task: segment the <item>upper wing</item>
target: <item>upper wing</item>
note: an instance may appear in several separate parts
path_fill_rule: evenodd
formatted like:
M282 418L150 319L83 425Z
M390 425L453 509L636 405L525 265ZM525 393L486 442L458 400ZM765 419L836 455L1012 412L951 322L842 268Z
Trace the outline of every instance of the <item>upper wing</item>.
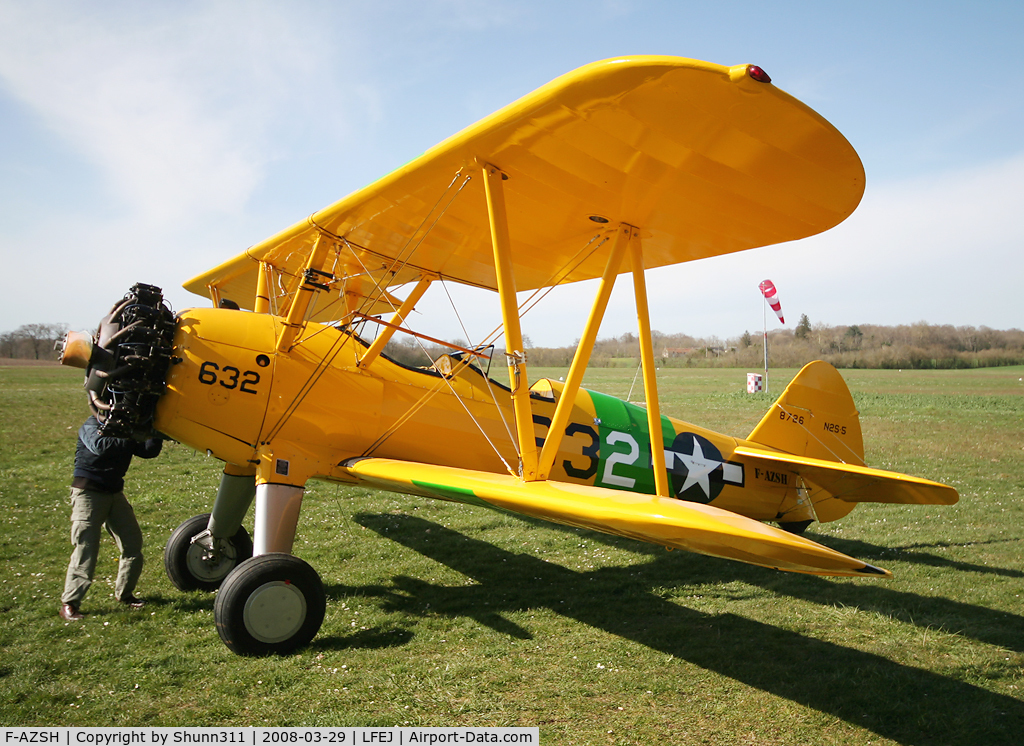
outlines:
M797 472L834 497L850 502L865 502L952 505L959 500L958 492L952 487L926 479L864 466L824 460L741 446L734 451L735 455L759 459L766 465L777 463Z
M487 506L558 523L619 535L676 548L778 569L821 575L852 576L891 576L888 572L798 536L718 508L695 503L585 485L549 481L525 482L513 476L379 458L362 458L343 463L346 472L362 482L377 488Z
M797 239L824 231L845 219L858 205L864 189L863 166L849 142L819 114L774 86L751 79L747 65L728 67L676 57L639 56L595 62L562 76L435 146L417 159L184 285L201 296L212 291L251 308L259 260L280 272L282 287L302 269L319 232L340 242L334 275L371 277L385 287L406 283L422 272L481 287L496 288L480 163L497 166L508 178L504 185L517 289L526 290L601 276L606 259L593 251L603 227L626 223L641 229L645 266L651 268Z

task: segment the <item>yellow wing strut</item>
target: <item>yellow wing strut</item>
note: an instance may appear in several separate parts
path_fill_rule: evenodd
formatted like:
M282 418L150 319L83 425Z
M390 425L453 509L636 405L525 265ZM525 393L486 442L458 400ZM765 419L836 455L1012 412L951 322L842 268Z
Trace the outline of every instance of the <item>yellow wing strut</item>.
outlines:
M435 278L433 275L424 275L413 290L393 316L389 324L383 327L377 337L363 356L358 361L359 367L365 368L375 360L398 329L404 322L405 317L411 312L415 305L422 297Z
M663 497L669 497L670 493L665 461L665 454L661 426L660 405L658 396L655 365L645 279L643 253L639 237L634 231L630 243L631 263L633 276L639 332L641 356L653 469L655 478L656 494Z
M256 296L253 309L254 313L270 313L271 309L270 302L270 274L271 268L268 263L261 261L259 264L259 268L257 276L257 287Z
M329 250L333 244L332 240L325 238L324 233L319 233L306 265L304 274L299 278L299 287L293 298L288 314L276 347L278 353L283 353L289 351L298 332L304 323L304 316L315 293L318 289L317 285L309 279L310 273L321 269L325 261Z
M522 476L527 482L537 479L538 459L526 367L516 293L516 289L502 182L507 177L497 167L483 163L484 182L497 283L506 346L506 350L521 463Z
M586 327L578 345L557 406L540 457L538 479L547 479L553 466L567 424L587 367L607 305L633 231L632 227L624 224L619 226L615 239Z

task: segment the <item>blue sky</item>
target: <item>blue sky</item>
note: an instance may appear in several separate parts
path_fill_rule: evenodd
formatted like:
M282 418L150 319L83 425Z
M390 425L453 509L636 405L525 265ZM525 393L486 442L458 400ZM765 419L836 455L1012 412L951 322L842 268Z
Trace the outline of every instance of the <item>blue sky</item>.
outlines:
M1020 205L1024 191L1024 3L1014 2L589 2L466 0L403 2L0 2L0 254L4 261L0 332L38 321L88 329L136 280L161 285L175 309L207 303L179 288L181 283L410 160L440 140L566 71L595 60L630 54L673 54L725 64L753 63L765 68L776 84L822 113L852 142L864 161L868 187L858 212L834 230L804 241L652 271L647 275L654 329L723 339L761 328L760 280L774 280L790 327L805 313L812 322L832 325L929 323L1014 328L1023 327L1024 225ZM560 290L524 319L524 330L538 346L569 345L580 333L594 288L587 283ZM491 294L455 292L466 329L459 327L441 287L426 296L417 324L428 333L477 341L498 322ZM631 286L623 281L611 305L601 336L636 331Z

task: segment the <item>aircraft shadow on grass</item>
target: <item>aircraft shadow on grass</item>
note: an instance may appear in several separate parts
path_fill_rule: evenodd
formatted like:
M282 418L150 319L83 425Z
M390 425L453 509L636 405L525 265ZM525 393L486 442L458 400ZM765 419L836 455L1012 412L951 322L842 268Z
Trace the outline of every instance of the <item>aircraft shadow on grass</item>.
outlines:
M883 582L858 584L843 583L816 576L773 571L747 565L700 560L702 575L686 577L694 583L725 583L738 580L778 593L825 606L847 606L875 612L924 629L941 630L1024 654L1024 618L1013 614L941 597L922 596L893 590ZM866 542L822 535L812 536L814 540L838 551L882 565L894 561L932 566L954 571L997 575L1013 578L1024 578L1024 571L965 562L915 550L931 547L954 546L946 543L909 545L904 547L884 547ZM580 535L616 548L657 558L665 551L657 546L597 532L579 530ZM550 530L573 531L577 530L540 521L531 521L536 527ZM663 580L668 585L679 583L677 574ZM1016 541L1016 539L971 543L975 545Z
M1016 569L995 567L956 560L919 550L930 548L947 548L959 545L946 542L940 542L929 544L916 544L897 547L882 547L857 540L842 539L829 536L821 536L814 539L839 551L860 552L881 563L888 561L908 562L959 571L998 575L1015 578L1024 578L1024 571ZM1017 538L970 543L971 547L998 543L1018 542Z
M903 744L966 744L1015 742L1024 730L1024 702L928 671L896 663L883 657L806 636L733 614L706 614L666 600L650 589L687 583L748 582L779 593L827 605L842 604L873 609L919 625L922 618L901 612L909 603L939 617L947 613L976 627L975 637L1001 646L1012 640L1020 649L1021 618L954 602L789 574L681 553L657 553L651 563L578 572L527 554L515 554L418 517L361 513L356 522L477 581L475 586L447 587L397 575L392 586L328 587L328 596L355 594L384 598L387 609L412 615L433 614L469 617L497 631L521 639L532 639L531 633L502 615L544 606L564 616L841 719ZM528 589L508 579L534 579ZM984 637L989 625L998 630Z
M316 638L310 645L310 649L381 649L400 646L409 642L414 635L411 631L398 628L371 628L344 635L325 635ZM176 613L212 613L216 597L202 593L194 593L186 595L168 598L159 594L147 594L146 603L153 607L171 606ZM119 609L112 612L100 609L89 612L96 616L108 614L118 614L123 616L123 610ZM0 669L0 679L4 676Z

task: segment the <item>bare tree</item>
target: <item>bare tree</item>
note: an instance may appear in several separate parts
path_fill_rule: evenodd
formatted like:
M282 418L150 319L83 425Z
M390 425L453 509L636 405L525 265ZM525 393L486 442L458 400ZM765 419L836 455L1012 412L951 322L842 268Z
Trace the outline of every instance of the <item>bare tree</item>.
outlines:
M5 332L0 335L0 356L10 358L16 358L20 339L15 332Z
M64 335L68 328L68 324L51 324L35 323L23 325L11 333L16 341L27 347L31 357L38 360L42 357L49 357L46 353L51 352L56 341Z

